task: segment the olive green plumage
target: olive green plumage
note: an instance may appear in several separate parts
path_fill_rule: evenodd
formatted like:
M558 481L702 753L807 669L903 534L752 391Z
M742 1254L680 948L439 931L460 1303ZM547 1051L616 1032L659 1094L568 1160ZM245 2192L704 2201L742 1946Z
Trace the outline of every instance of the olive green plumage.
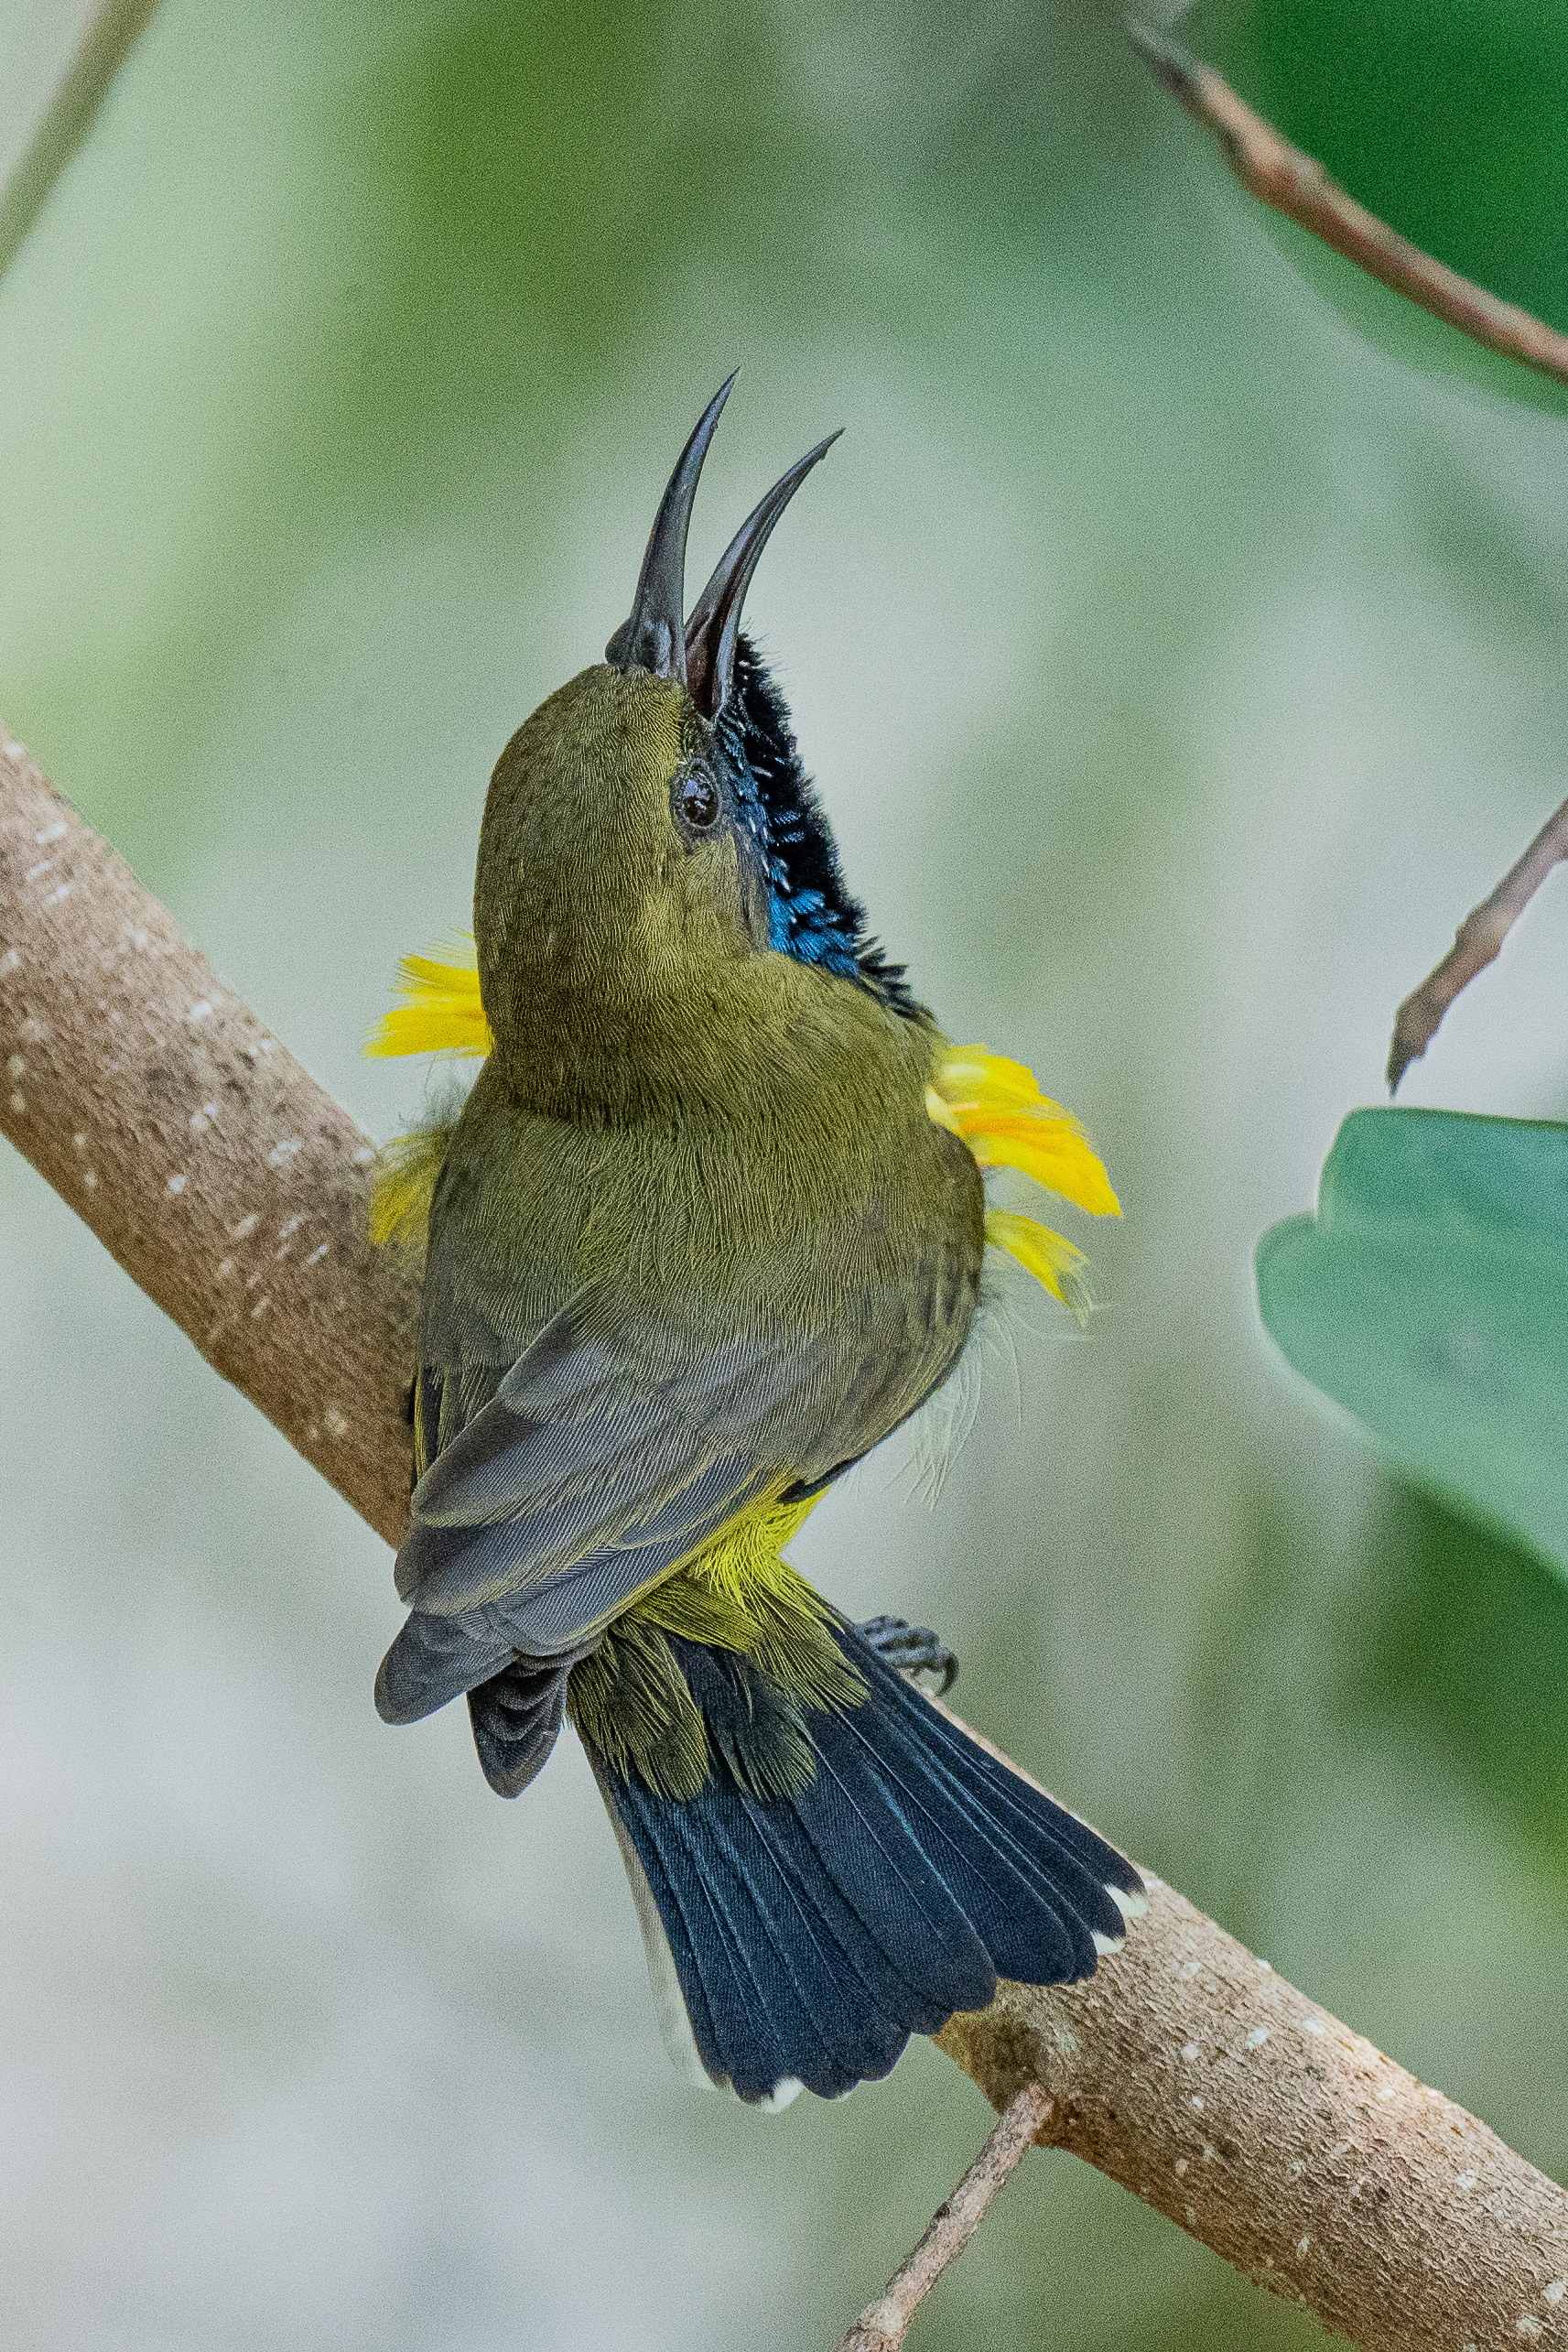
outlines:
M954 1370L974 1322L987 1236L979 1145L1049 1169L1092 1206L1115 1198L1080 1132L1019 1065L952 1049L864 931L772 682L739 631L740 602L772 525L827 444L790 471L742 526L689 619L681 619L685 522L722 391L688 442L656 519L632 614L598 665L554 693L513 737L494 770L481 827L473 905L480 998L459 1024L489 1054L459 1117L408 1143L377 1217L385 1238L406 1228L432 1177L414 1399L414 1497L395 1577L410 1612L376 1683L383 1716L406 1723L466 1693L480 1760L493 1788L514 1796L536 1776L570 1712L615 1822L656 1973L672 1969L702 2066L749 2099L778 2101L804 2084L832 2097L891 2067L909 2035L992 1998L1000 1971L1044 1983L1088 1973L1138 1879L1112 1848L969 1740L893 1670L924 1651L846 1623L783 1558L783 1548L830 1481L903 1424ZM1077 1253L1015 1215L1003 1238L1060 1295Z
M596 1351L596 1385L581 1402L562 1480L512 1493L498 1541L493 1494L447 1506L432 1493L400 1564L399 1588L420 1612L449 1618L491 1610L475 1653L504 1625L536 1656L563 1656L741 1512L822 1482L879 1442L947 1374L969 1331L983 1259L983 1192L971 1154L927 1114L925 1097L941 1040L930 1022L891 1011L865 988L767 948L765 893L737 829L691 831L680 816L683 785L716 760L699 721L670 681L600 667L569 682L517 732L496 767L482 825L474 901L481 987L495 1045L453 1131L431 1207L416 1401L416 1474L440 1462L556 1317ZM662 1513L659 1541L626 1540L651 1513ZM594 1416L611 1391L627 1402L613 1422ZM748 1646L752 1630L732 1608L736 1647Z

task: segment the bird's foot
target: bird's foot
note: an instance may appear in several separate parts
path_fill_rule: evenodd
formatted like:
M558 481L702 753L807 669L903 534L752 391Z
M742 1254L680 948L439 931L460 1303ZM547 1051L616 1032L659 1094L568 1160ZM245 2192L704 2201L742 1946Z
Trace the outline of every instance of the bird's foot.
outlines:
M913 1625L897 1616L879 1615L856 1626L855 1631L890 1666L914 1678L925 1673L938 1677L936 1696L945 1696L951 1688L959 1671L957 1658L930 1629Z

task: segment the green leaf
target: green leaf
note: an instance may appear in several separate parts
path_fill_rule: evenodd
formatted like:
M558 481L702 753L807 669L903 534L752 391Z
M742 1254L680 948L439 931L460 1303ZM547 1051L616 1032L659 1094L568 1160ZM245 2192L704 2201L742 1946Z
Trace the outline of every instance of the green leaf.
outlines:
M1357 200L1418 245L1490 290L1568 332L1568 10L1526 0L1404 0L1399 7L1368 7L1363 0L1200 0L1176 27L1183 43L1211 61L1251 105L1318 161ZM1568 394L1519 364L1487 352L1379 285L1290 222L1270 214L1271 231L1312 279L1360 330L1402 360L1568 414Z
M1256 1253L1260 1306L1264 1324L1295 1371L1355 1416L1408 1476L1568 1568L1568 1127L1425 1111L1364 1110L1346 1119L1323 1173L1317 1216L1287 1219L1265 1234Z

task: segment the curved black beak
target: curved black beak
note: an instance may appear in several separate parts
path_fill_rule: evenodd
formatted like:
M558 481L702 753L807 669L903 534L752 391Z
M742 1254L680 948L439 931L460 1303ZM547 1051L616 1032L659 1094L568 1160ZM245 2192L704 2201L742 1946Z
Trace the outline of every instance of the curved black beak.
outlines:
M685 627L685 674L690 695L703 716L712 721L723 707L732 688L736 645L743 602L766 542L795 491L839 436L841 428L825 439L780 478L747 518L721 558Z
M687 669L683 631L685 554L691 511L700 473L716 427L739 370L720 385L688 439L663 496L647 545L631 614L611 638L604 652L607 662L622 670L636 667L686 682Z

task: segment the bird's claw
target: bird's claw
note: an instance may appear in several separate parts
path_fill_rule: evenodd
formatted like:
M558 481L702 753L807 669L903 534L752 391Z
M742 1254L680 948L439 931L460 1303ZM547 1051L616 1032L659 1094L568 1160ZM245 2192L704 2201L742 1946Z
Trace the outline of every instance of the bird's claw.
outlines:
M914 1678L926 1673L939 1677L935 1695L944 1697L952 1687L958 1672L958 1660L931 1629L914 1625L897 1616L879 1615L856 1626L857 1632L891 1667Z

